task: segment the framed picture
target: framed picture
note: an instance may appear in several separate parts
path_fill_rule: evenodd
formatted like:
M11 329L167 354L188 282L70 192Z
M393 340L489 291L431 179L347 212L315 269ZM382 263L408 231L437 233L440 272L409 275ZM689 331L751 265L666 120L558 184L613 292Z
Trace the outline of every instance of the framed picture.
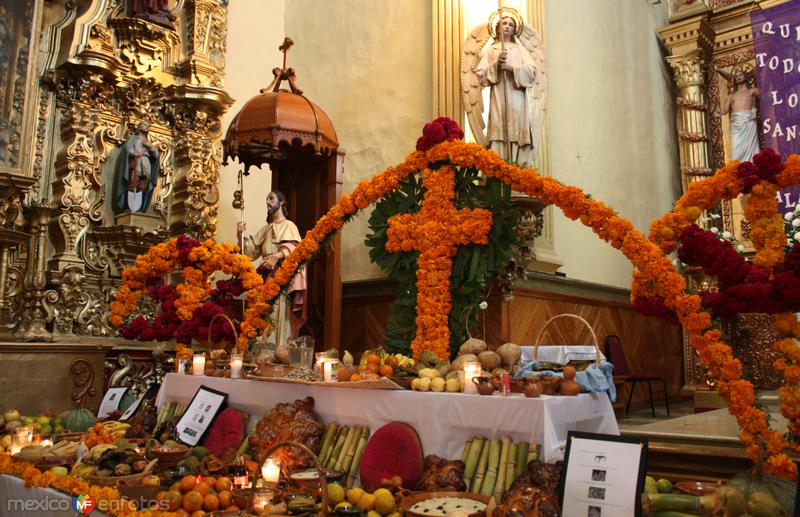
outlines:
M201 385L193 397L186 411L179 421L176 427L179 441L193 447L200 443L214 420L224 407L227 401L228 395L222 392Z
M600 434L570 431L568 435L565 456L565 467L561 482L559 501L563 515L582 517L641 517L642 513L640 495L643 491L647 459L648 440Z

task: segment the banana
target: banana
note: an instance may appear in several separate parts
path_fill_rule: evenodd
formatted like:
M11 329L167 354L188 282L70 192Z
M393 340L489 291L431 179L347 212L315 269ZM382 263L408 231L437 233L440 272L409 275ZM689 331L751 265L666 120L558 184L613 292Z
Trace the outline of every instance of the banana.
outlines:
M93 447L89 452L86 457L87 462L97 462L105 451L118 448L112 444L100 444Z

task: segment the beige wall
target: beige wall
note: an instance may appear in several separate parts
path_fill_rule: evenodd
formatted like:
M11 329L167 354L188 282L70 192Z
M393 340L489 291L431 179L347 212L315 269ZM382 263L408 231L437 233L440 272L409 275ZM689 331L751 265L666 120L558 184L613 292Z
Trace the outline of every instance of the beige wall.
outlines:
M225 89L236 101L223 118L223 134L227 129L232 118L248 100L269 84L272 79L271 69L282 64L278 47L284 39L284 0L235 0L229 4L229 26L227 42ZM236 225L240 217L239 211L232 208L233 194L237 187L237 172L242 168L238 163L232 162L227 166L222 166L220 184L220 201L216 241L236 242ZM254 233L265 223L265 199L271 183L268 167L264 166L262 171L251 167L250 176L245 178L245 220L249 232Z
M548 103L550 127L551 171L553 176L564 183L580 187L633 222L636 228L647 233L650 222L669 210L680 187L677 175L677 155L668 69L659 49L655 30L666 23L666 3L653 5L645 1L614 2L613 11L608 2L575 0L551 0L546 3L546 24L549 77ZM565 263L561 270L572 278L624 287L631 286L631 266L621 253L600 240L580 223L567 219L556 210L554 222L556 252Z
M290 0L238 0L231 2L226 88L237 101L226 120L224 127L243 102L269 82L271 68L280 64L277 48L285 33L296 41L290 53L290 64L298 73L298 84L307 96L325 110L335 124L341 146L346 150L343 192L348 194L361 181L402 160L413 148L422 126L432 117L431 28L431 0ZM605 2L578 0L547 0L546 8L549 79L548 100L552 175L564 183L579 186L632 220L637 228L646 232L650 221L668 210L679 188L668 70L659 51L655 30L666 22L666 6L642 1L619 2L612 11ZM586 229L558 214L554 222L556 249L567 277L624 287L629 286L631 268L625 258ZM367 216L362 216L343 229L342 276L345 281L381 277L383 272L371 264L363 242L367 229ZM237 169L230 165L223 173L218 238L232 239L237 215L230 207ZM248 181L247 218L252 232L263 222L263 198L270 182L264 173L253 173Z
M286 3L286 33L296 41L291 60L303 92L329 115L336 128L340 144L345 150L343 193L350 193L358 183L401 161L412 151L423 126L431 117L432 95L431 46L431 0L369 0L292 0ZM344 281L383 277L382 270L370 263L367 248L362 244L368 229L366 213L345 227L342 234L342 277Z

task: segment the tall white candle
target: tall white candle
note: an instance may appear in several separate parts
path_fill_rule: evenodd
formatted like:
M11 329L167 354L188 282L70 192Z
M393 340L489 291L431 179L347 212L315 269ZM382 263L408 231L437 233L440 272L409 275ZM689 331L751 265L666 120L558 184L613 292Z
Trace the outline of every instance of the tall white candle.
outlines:
M205 364L206 359L204 354L195 354L193 358L193 368L192 373L196 376L204 376Z
M240 378L241 376L242 363L243 359L243 354L231 354L231 378Z
M477 393L477 388L472 379L481 375L481 362L464 362L464 385L463 389L464 393Z
M273 460L272 458L268 458L264 464L262 468L262 476L265 482L277 484L279 480L280 474L280 460Z

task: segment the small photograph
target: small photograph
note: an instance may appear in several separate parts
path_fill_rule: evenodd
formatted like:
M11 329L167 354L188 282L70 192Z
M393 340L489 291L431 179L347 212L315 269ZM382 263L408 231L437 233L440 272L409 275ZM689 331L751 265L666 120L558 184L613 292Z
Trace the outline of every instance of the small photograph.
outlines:
M588 506L587 515L587 517L601 517L601 508L597 506Z
M203 416L200 416L198 423L203 423L205 419L205 418L204 414Z
M601 487L589 487L588 492L588 497L594 499L605 500L605 493L606 489Z
M592 481L603 482L607 481L606 480L606 470L598 469L593 469L592 472L591 477Z
M117 393L115 392L111 394L109 398L109 401L114 401L116 399Z
M599 464L603 464L605 463L607 458L606 457L605 455L596 455L594 458L594 462Z
M210 410L212 406L211 405L210 403L209 406L208 404L204 410L204 412L208 413Z

